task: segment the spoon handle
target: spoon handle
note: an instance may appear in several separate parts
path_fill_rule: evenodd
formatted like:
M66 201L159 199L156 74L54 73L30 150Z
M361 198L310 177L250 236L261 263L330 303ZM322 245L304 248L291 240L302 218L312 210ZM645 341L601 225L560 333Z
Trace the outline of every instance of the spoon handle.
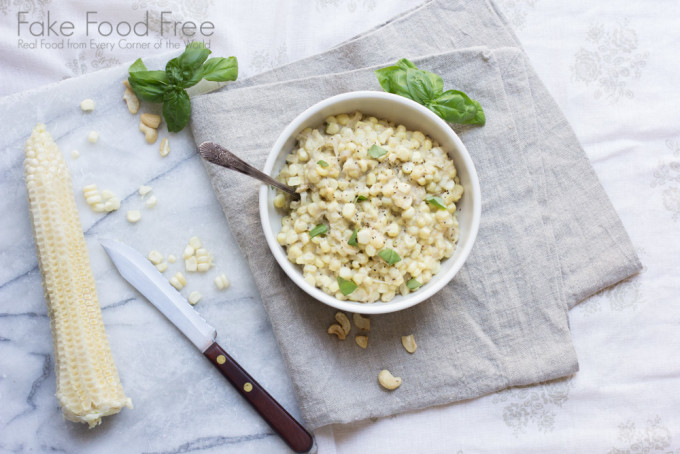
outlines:
M284 184L278 181L247 163L222 146L210 141L199 144L199 151L203 158L214 164L237 171L241 173L259 180L266 184L274 186L292 195L295 199L299 199L300 196L293 187Z

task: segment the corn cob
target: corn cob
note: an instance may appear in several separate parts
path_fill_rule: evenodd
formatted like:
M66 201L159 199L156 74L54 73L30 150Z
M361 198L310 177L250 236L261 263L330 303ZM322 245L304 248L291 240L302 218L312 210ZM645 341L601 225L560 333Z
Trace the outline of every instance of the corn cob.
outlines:
M77 422L87 422L91 428L100 423L102 416L118 413L124 405L132 409L131 400L125 396L111 352L104 327L84 237L77 210L69 172L62 154L43 124L37 124L26 144L24 166L29 205L38 258L53 336L57 388L56 395L66 419Z

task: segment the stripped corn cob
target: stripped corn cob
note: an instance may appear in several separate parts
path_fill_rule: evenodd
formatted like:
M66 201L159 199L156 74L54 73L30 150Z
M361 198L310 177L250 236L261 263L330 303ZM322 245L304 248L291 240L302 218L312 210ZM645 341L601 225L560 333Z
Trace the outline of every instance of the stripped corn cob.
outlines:
M124 405L132 409L131 400L125 396L110 349L104 327L84 237L77 210L69 172L63 157L44 125L37 124L26 144L24 168L35 241L52 330L56 368L57 390L56 395L66 419L77 422L87 422L91 428L100 423L102 416L118 413Z

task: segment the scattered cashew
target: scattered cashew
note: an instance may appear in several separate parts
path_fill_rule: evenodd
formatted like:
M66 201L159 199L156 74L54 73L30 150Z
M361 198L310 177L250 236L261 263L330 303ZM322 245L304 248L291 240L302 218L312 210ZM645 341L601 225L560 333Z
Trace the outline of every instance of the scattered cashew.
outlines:
M158 133L157 130L148 126L142 122L140 122L139 126L139 130L144 133L145 137L147 143L151 144L155 143L158 137Z
M131 89L127 80L125 80L124 83L126 86L122 99L125 101L128 109L131 114L136 114L138 111L140 106L140 102L138 98L135 93Z
M342 327L338 324L333 324L327 330L328 334L334 334L341 340L345 340L346 336L346 335Z
M370 331L370 318L364 317L360 314L356 313L353 314L353 319L355 326L360 329L368 331L369 329Z
M161 142L159 151L161 156L164 157L168 155L170 151L170 146L169 142L167 138L163 138Z
M144 113L140 115L140 119L142 123L151 128L157 129L159 126L161 121L161 117L156 114Z
M413 334L411 334L407 336L402 336L401 339L402 344L406 351L412 354L416 351L417 347Z
M361 348L366 349L368 340L367 336L363 335L359 335L355 336L355 341Z
M378 380L381 386L388 390L393 390L398 388L402 383L402 379L399 377L394 377L389 371L385 369L380 371L378 375Z
M347 316L342 312L336 312L335 317L336 321L340 324L346 336L349 333L351 329L351 324Z

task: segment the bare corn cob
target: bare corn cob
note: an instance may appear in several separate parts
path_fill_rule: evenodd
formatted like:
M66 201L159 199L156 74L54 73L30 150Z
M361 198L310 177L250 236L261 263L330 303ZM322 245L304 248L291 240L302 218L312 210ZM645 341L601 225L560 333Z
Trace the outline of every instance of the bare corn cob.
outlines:
M77 210L69 170L57 146L43 124L37 124L26 144L24 168L35 241L52 330L56 368L57 396L65 418L77 422L87 422L91 428L100 423L102 416L118 413L124 405L132 409L131 400L125 396L110 349L104 327L84 237Z

